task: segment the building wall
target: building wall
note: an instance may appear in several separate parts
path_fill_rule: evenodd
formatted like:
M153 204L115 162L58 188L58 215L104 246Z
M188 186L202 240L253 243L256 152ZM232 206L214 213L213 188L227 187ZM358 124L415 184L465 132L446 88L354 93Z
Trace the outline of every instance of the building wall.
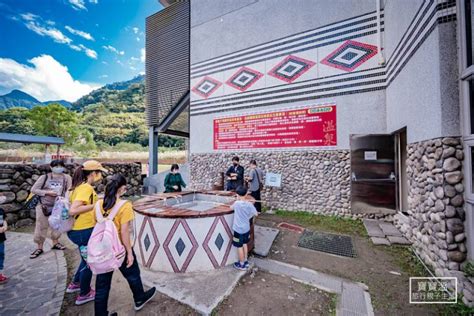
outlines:
M192 29L191 48L191 64L193 64L234 52L253 46L330 24L352 17L375 11L375 1L363 0L331 0L331 5L324 1L302 0L241 0L237 1L231 0L192 0L191 5L191 25Z

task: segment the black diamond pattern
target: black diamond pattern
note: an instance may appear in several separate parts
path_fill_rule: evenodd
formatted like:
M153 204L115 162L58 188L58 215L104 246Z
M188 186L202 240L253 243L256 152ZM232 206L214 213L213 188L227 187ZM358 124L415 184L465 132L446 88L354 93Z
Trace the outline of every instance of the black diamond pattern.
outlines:
M219 233L217 237L216 236L215 244L219 251L220 251L223 245L224 240L221 234Z
M150 239L148 234L147 234L144 239L144 243L145 249L147 252L151 244Z
M182 239L180 237L175 246L175 247L177 251L179 256L181 256L186 246Z

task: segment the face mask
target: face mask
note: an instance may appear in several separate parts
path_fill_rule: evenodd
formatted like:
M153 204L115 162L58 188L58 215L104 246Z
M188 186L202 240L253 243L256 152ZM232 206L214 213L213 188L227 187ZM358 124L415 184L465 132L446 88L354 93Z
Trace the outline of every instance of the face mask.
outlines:
M52 167L51 169L53 173L55 173L59 174L64 172L64 167Z
M239 164L235 162L234 161L233 165L236 166Z
M103 174L99 173L95 175L93 180L94 182L98 182L98 181L102 180L102 175Z

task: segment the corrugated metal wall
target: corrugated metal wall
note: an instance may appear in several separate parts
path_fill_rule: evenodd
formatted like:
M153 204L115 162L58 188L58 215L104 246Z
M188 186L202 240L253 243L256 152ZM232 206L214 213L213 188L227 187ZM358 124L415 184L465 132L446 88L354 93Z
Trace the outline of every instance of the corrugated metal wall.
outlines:
M146 100L147 122L149 126L157 126L162 120L171 110L176 103L189 91L190 51L190 1L177 1L177 2L157 13L147 18L146 23Z

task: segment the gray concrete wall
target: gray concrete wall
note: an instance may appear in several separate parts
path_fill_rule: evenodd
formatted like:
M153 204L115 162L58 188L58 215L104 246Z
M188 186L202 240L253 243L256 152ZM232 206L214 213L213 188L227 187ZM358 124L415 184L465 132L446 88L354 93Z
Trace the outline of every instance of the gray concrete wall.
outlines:
M385 92L381 90L358 94L354 98L354 95L347 95L334 97L330 99L319 99L312 102L297 102L275 106L269 106L252 109L252 113L256 111L270 111L279 110L291 107L310 105L315 105L328 102L335 102L337 114L337 145L332 149L349 149L349 134L358 134L385 133L386 129L385 106ZM228 116L249 114L250 110L245 110L230 111L223 114L216 113L191 117L190 122L191 135L190 142L190 151L192 154L197 153L205 153L213 151L213 120L224 115Z
M427 39L406 65L405 67L386 90L387 116L387 126L388 132L392 132L407 126L407 139L408 143L412 143L442 136L441 117L441 81L439 64L437 61L439 54L439 38L436 29Z
M191 3L191 64L213 58L239 50L294 34L300 32L309 30L352 17L375 11L375 0L334 0L328 1L306 0L194 0Z
M393 52L405 33L418 10L425 0L385 0L384 11L384 39L383 44L385 57L387 60L391 57Z

